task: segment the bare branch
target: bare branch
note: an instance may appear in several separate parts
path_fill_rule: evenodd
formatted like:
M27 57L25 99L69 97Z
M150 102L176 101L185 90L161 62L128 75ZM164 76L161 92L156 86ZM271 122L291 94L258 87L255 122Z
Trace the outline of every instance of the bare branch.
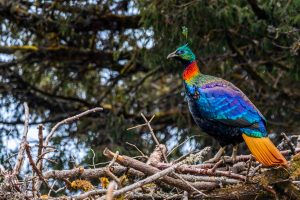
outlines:
M118 156L116 161L121 164L125 166L129 166L148 175L155 175L163 171L161 171L154 167L148 165L139 161L126 156ZM179 167L185 163L195 159L193 158L199 156L197 155L192 155L187 159L185 160L175 164L171 166L169 170L165 169L164 173L167 172L160 180L168 184L179 188L188 191L192 191L190 187L186 185L183 181L166 176L165 175ZM206 183L192 183L193 186L198 189L202 189L207 188L205 189L211 188L215 188L217 184L208 183L204 182ZM112 159L115 154L106 148L104 151L104 155ZM207 147L201 151L208 151ZM157 179L151 179L151 181L155 181ZM204 152L200 152L197 154L201 154ZM149 181L149 179L146 180Z
M135 148L141 155L142 156L146 158L149 156L147 156L135 145L128 142L126 142L126 144L131 146ZM127 130L128 130L128 129L127 128Z
M44 143L44 146L47 146L50 140L54 134L54 133L61 125L69 123L79 119L79 118L94 112L98 112L103 110L104 109L100 107L96 107L96 108L91 109L83 112L77 115L70 117L59 122L52 128L50 132L47 136Z
M146 125L147 125L154 140L156 144L160 149L163 156L165 162L168 163L167 156L166 157L166 152L164 152L164 150L160 145L159 141L158 141L157 137L156 137L152 127L151 126L150 122L154 119L155 115L153 115L149 121L147 119L142 112L141 115L146 123Z
M24 105L25 115L24 125L23 136L20 144L17 158L17 162L16 163L13 171L13 175L18 175L20 172L23 162L24 158L25 146L27 142L27 137L29 121L29 109L27 104L26 102L22 105Z
M79 195L73 196L72 196L68 199L77 200L81 200L97 195L105 194L108 191L104 189L99 189L97 190L92 190Z
M106 196L106 198L103 198L103 197L99 199L113 200L114 194L114 190L115 190L117 186L116 182L112 181L111 181L108 186Z
M36 155L41 156L43 147L43 128L44 128L42 124L39 124L38 127L38 137L39 141L38 152L38 154Z
M173 173L173 175L174 175L178 178L182 180L184 182L194 190L202 196L203 196L207 197L207 195L200 191L187 181L180 176L180 175Z
M167 157L171 155L173 151L174 151L178 148L184 144L188 141L195 137L199 137L202 135L192 135L194 136L189 136L186 140L179 144L174 147L167 155Z
M59 122L52 128L50 132L47 136L44 142L43 147L47 147L49 142L53 136L55 132L61 125L69 123L79 119L79 118L89 114L92 113L96 112L101 111L104 109L100 107L96 107L96 108L91 109L76 115L63 120ZM42 170L43 160L44 157L46 153L47 153L46 148L44 148L41 155L40 154L39 161L37 161L37 168ZM37 190L39 188L41 184L38 180L35 186Z
M101 168L91 169L84 169L83 172L80 172L79 168L77 168L69 170L52 170L44 173L44 177L47 179L51 178L55 179L72 178L78 177L80 175L81 178L88 179L98 178L106 175L105 167ZM133 169L129 169L125 167L121 166L113 166L109 168L111 172L116 175L121 175L127 171L128 169L128 175L135 177L141 177L145 174L141 172Z
M147 178L130 185L130 186L125 187L114 192L113 195L114 197L125 193L129 191L131 191L146 184L153 182L158 179L165 176L166 175L174 171L176 168L185 163L185 161L183 161L176 164L175 164L171 167L154 174L151 176L147 177ZM108 155L112 155L115 156L114 154L110 154L109 150L106 149L104 152L104 154ZM99 199L106 199L103 197ZM117 160L118 162L118 159Z
M294 156L296 153L294 144L292 142L288 136L287 138L287 135L283 132L282 131L281 136L283 136L284 139L290 148L291 151Z
M48 184L48 183L43 176L41 172L37 167L35 164L35 162L34 162L30 151L30 147L28 143L26 143L25 146L26 153L30 164L32 168L32 171L36 173L38 175L39 179L43 181L48 187L49 189L50 187Z
M70 199L108 199L112 200L116 197L121 197L125 199L184 199L219 198L219 199L248 196L254 196L260 192L263 191L270 195L281 197L276 189L277 187L282 191L285 196L291 195L292 198L296 198L300 193L297 188L299 183L294 177L299 175L293 171L293 167L298 160L296 155L290 160L291 164L290 171L282 167L272 168L262 168L262 165L257 162L253 162L253 155L241 155L236 157L236 163L228 156L224 156L222 160L213 164L202 163L204 159L210 151L210 146L201 150L190 152L171 163L163 162L167 149L165 145L159 143L149 157L146 163L140 161L135 157L120 155L118 151L115 153L107 149L102 153L111 160L105 167L97 168L94 160L95 154L93 150L93 162L92 169L86 169L79 167L69 170L56 170L43 173L41 164L44 159L48 160L52 162L52 160L44 157L49 153L55 151L55 147L48 146L48 143L60 125L71 122L76 119L93 111L93 109L72 117L65 119L54 126L47 137L48 141L43 142L42 125L39 126L39 143L36 157L34 159L27 138L29 112L27 107L25 117L25 124L23 137L20 146L24 148L31 168L32 168L33 176L18 180L15 171L9 172L0 166L0 175L4 180L0 185L0 193L5 190L5 194L12 194L13 193L21 195L23 199L40 198L46 198L55 200ZM88 184L95 188L91 183L91 179L97 179L100 177L108 177L111 179L107 190L105 189L96 189L89 191L83 187L83 193L75 196L62 196L55 198L50 197L52 192L58 192L69 188L76 189L80 189L82 187L75 187L74 182ZM289 144L290 150L284 150L280 152L290 158L291 152L300 152L300 148L294 148L293 142L290 138L300 137L294 136L289 138L283 133L284 140ZM158 142L150 123L154 118L153 115L149 121L142 113L142 115L146 123L142 126L148 126L152 135L154 141ZM48 195L40 196L40 187L43 182L49 188ZM57 190L54 189L55 185L60 179L66 184ZM144 159L145 155L135 145L128 143L139 151ZM249 177L256 181L256 184L249 184ZM24 154L18 161L20 166L24 159ZM107 184L101 183L102 188L106 188ZM23 149L19 148L18 157ZM282 145L283 150L288 145ZM49 181L53 181L50 187ZM232 192L226 196L229 190ZM230 185L230 187L223 187L226 185Z
M164 160L164 156L166 153L167 149L165 145L161 144L158 146L156 146L156 147L149 157L149 160L148 158L147 164L154 165L156 165Z

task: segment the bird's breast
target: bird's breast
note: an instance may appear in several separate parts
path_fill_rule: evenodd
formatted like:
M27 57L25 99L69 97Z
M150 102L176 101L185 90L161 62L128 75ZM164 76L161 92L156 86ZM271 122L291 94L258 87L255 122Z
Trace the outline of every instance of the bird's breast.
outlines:
M185 84L185 88L187 96L189 100L195 101L199 100L200 96L200 90L197 86L193 85Z

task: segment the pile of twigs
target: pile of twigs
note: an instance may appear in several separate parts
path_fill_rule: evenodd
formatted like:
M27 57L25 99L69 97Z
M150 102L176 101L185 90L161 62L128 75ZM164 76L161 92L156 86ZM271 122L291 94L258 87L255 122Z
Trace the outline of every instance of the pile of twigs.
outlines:
M0 164L0 175L2 179L0 185L0 199L112 199L116 198L121 199L248 199L260 197L272 199L300 199L300 153L300 137L296 136L287 137L283 132L283 140L278 146L289 161L289 167L264 168L250 155L240 155L233 161L231 157L225 156L216 163L206 163L211 147L206 147L200 150L191 152L171 162L167 158L167 149L164 144L160 144L150 124L154 117L149 120L142 114L145 123L131 128L137 128L143 126L148 126L156 146L151 155L147 156L134 146L141 154L137 159L105 149L103 155L112 160L104 167L85 169L81 167L68 170L58 170L46 171L43 167L44 161L51 162L47 155L55 150L48 144L58 127L93 112L100 112L103 108L95 108L66 119L56 124L45 138L43 136L42 125L39 126L39 142L37 155L33 157L30 145L27 140L29 113L28 107L25 102L25 119L23 136L13 170L7 170ZM32 171L32 175L20 176L21 168L25 159L25 153ZM90 182L94 179L101 179L101 186L95 186ZM41 187L44 183L49 193L41 194ZM74 195L67 195L71 189L81 191ZM58 188L57 181L61 181L64 185ZM66 195L58 196L62 190Z

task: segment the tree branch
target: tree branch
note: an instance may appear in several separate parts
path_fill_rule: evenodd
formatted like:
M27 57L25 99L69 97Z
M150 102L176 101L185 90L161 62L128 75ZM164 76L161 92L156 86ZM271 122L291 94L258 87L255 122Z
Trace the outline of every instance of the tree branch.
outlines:
M14 177L15 176L19 175L21 168L23 164L25 148L27 141L27 137L29 121L29 109L27 104L26 102L22 105L24 105L25 115L24 126L23 135L19 148L17 159L13 172Z

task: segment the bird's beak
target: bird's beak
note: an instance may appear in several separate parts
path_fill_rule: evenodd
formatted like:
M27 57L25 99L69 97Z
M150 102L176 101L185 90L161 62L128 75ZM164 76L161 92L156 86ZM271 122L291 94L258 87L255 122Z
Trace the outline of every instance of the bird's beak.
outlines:
M175 57L179 56L175 53L177 52L175 51L171 53L167 56L167 59L174 57Z

